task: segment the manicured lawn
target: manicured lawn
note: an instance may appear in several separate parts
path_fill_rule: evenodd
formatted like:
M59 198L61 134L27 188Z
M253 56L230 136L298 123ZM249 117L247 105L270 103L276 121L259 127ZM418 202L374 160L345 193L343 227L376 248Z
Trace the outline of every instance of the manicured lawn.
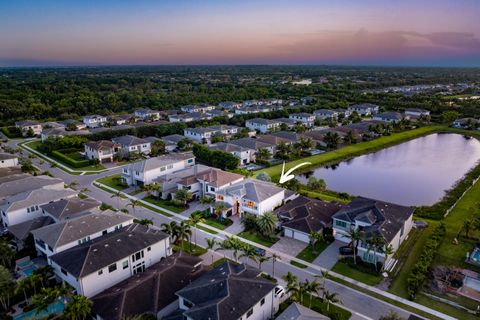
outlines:
M219 233L211 229L204 227L200 225L197 225L197 228L211 234L217 234Z
M318 192L310 191L301 189L299 193L307 197L327 201L329 202L334 201L346 203L351 201L347 200L336 197Z
M183 242L182 244L175 245L173 246L173 250L175 251L179 251L183 250L185 252L191 254L195 256L199 256L202 255L208 251L207 249L197 246L194 244L187 241L183 240ZM182 249L182 245L183 243L183 249Z
M213 218L206 218L204 222L206 224L213 227L218 229L223 230L229 226L234 222L228 219L224 221L221 221L217 219Z
M291 262L290 260L290 264L303 269L307 268L307 266L305 265L292 260Z
M172 217L173 215L168 213L164 211L162 211L151 206L143 204L144 203L140 203L140 207L141 206L155 212L163 215L168 217Z
M317 167L331 163L333 163L367 153L376 151L380 149L413 139L422 136L441 131L447 128L446 126L436 126L428 126L420 128L399 133L395 133L389 136L384 136L371 141L351 145L321 154L303 158L288 163L285 167L286 169L291 168L303 162L311 162L311 165L302 167L302 171L308 168ZM265 172L276 181L279 177L282 169L282 165L278 165L256 171L257 174Z
M153 198L152 196L148 196L141 199L147 202L166 209L176 213L180 213L184 211L186 209L182 207L174 205L170 201L166 200Z
M465 311L461 310L449 305L432 299L432 298L422 295L418 295L414 302L416 302L438 311L449 315L454 317L458 319L467 320L473 320L477 319L478 320L478 316L476 316Z
M375 285L381 281L382 277L381 275L375 275L365 272L353 267L348 264L341 261L338 261L332 269L335 272L343 275L371 286Z
M240 233L239 232L238 236L251 241L258 243L267 247L271 247L272 245L278 241L278 239L276 238L270 239L263 236L254 231L244 231Z
M322 241L315 244L315 251L313 248L310 244L297 255L296 257L300 259L304 260L308 262L313 262L320 254L322 252L327 248L329 244L323 241Z
M96 181L103 184L115 189L121 191L127 188L124 184L121 183L121 181L120 174L116 174L112 175L97 179Z

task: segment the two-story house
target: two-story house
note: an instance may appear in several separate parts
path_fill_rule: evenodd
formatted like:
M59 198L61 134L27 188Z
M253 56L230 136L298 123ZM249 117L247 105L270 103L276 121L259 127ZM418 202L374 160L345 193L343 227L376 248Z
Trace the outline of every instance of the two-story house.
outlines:
M357 104L347 107L350 112L350 113L355 112L359 115L362 116L369 116L375 114L379 112L379 107L380 106L369 103L365 103L361 104Z
M12 167L17 166L19 165L18 158L16 155L7 153L0 153L0 168Z
M121 175L122 180L129 185L134 186L140 186L152 183L154 180L163 175L170 174L192 166L195 164L195 156L191 153L174 153L146 159L123 167Z
M318 109L314 111L313 114L317 119L324 120L335 120L337 119L339 114L336 110L328 109Z
M369 250L368 241L375 237L379 237L383 239L386 246L391 246L394 252L397 250L402 242L408 235L413 225L413 219L414 208L361 197L357 197L353 201L346 205L332 216L335 238L343 242L350 243L349 231L353 229L360 230L364 238L360 243L358 247L358 256L367 262L374 262L374 261L387 263L391 256L386 257L382 250L377 250L375 259L373 250Z
M408 119L409 117L402 114L398 112L383 112L381 113L380 113L373 115L372 119L378 121L380 121L392 123L397 123L404 119Z
M151 145L149 141L130 135L124 135L126 136L117 137L112 139L113 143L114 143L120 146L122 152L126 154L136 153L149 154L151 153Z
M171 255L170 238L167 234L153 227L135 224L131 224L120 229L53 255L49 257L49 262L57 276L75 289L76 293L91 297L116 284L138 273L143 272L152 265Z
M240 159L240 165L244 165L248 164L256 158L254 158L255 150L250 149L239 146L231 143L220 142L215 144L210 145L209 149L216 150L222 150L222 151L230 153Z
M141 108L143 109L139 109L135 110L134 115L137 118L139 118L143 120L143 121L150 120L159 120L160 118L160 112L155 110L153 110L146 108Z
M197 128L188 128L184 129L184 137L191 140L206 144L209 144L213 135L216 131L208 128L199 127Z
M253 130L263 133L271 132L279 129L280 125L280 122L275 120L266 119L260 118L253 118L255 119L250 119L246 121L245 126L250 129Z
M161 140L165 143L165 147L166 151L171 152L176 150L178 145L178 142L185 139L186 138L182 135L176 134L172 134L174 135L170 135L162 137Z
M315 119L315 115L314 115L307 113L295 113L289 115L289 119L291 119L297 122L301 122L305 127L311 127L314 125Z
M241 102L237 102L225 101L227 102L223 102L219 103L219 108L227 110L233 110L242 107L242 103Z
M276 145L274 144L263 142L257 139L253 138L243 138L239 139L230 141L230 143L241 147L246 149L255 150L255 154L253 156L252 160L255 160L256 156L256 154L259 150L264 149L268 150L272 155L275 154L276 150Z
M108 122L108 120L106 116L94 115L83 116L83 122L87 128L96 128L102 126Z
M78 197L73 197L53 202L40 206L43 215L52 218L56 222L72 219L85 215L99 208L101 204L100 202L92 198L82 199Z
M19 129L22 133L23 136L28 136L29 132L36 136L40 135L42 131L42 126L37 121L31 120L27 120L23 121L15 122L15 127Z
M183 319L190 320L221 319L262 320L272 319L274 314L278 311L279 307L280 297L275 294L276 284L260 276L261 271L245 264L237 264L231 261L227 261L206 273L185 287L177 292L179 299L179 307L183 312Z
M404 113L407 116L409 116L414 118L418 118L424 116L430 116L430 111L428 110L416 108L407 108Z
M133 223L133 217L122 213L117 213L111 210L107 210L102 212L91 213L71 220L66 220L45 226L41 228L32 231L36 250L38 254L48 257L52 255L69 249L100 237L106 234L113 232Z
M192 105L182 106L181 109L183 112L192 113L205 113L207 112L215 109L215 106L207 104L198 104L196 105Z
M85 153L85 157L88 159L97 159L101 163L114 162L114 157L119 151L121 147L120 145L108 140L101 140L95 141L87 142L84 147Z

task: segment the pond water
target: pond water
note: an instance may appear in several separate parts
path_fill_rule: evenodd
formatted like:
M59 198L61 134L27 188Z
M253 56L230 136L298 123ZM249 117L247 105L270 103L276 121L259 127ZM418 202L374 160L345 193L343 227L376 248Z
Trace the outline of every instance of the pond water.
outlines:
M468 139L458 134L432 134L372 153L357 157L330 167L321 167L299 175L299 182L306 183L312 174L316 177L324 179L329 189L404 205L431 205L442 198L446 190L450 189L454 183L463 177L480 159L480 142L475 138Z

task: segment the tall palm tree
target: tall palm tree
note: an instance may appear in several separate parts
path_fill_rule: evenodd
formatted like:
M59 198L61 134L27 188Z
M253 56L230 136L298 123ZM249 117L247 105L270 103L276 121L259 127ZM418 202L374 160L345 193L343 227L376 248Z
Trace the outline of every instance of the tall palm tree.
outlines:
M273 213L267 212L262 215L260 215L257 219L257 223L258 231L263 235L267 237L272 237L275 231L278 219Z
M54 270L52 266L51 265L47 265L40 268L36 269L32 272L32 275L38 275L39 277L39 281L41 282L41 286L44 287L48 279L52 277L54 274Z
M117 198L117 208L120 208L120 200L122 197L122 193L119 191L116 192L111 195L111 198Z
M324 299L327 303L327 312L329 312L330 304L333 303L342 303L340 299L338 298L338 294L336 293L332 293L325 289L324 292Z
M187 189L182 188L176 191L175 198L176 200L181 202L185 208L187 206L187 202L193 197L192 193L187 190Z
M161 226L162 231L169 235L172 243L176 243L178 239L178 227L179 227L176 221L172 221L169 223L163 223Z
M228 208L225 202L221 201L218 202L215 202L214 207L214 213L217 218L221 216L223 211Z
M354 264L356 264L357 260L358 249L359 241L363 239L363 234L360 229L356 228L352 228L347 234L347 237L350 238L350 239L352 243L354 254L353 253L354 259Z
M294 274L292 272L288 271L285 275L281 276L283 277L281 278L287 282L287 286L289 284L296 283L298 281L298 277Z
M394 253L394 249L393 249L392 245L388 245L384 247L383 252L385 256L385 260L382 267L382 270L385 270L386 263L388 259L389 256Z
M271 256L272 260L272 276L275 277L275 265L276 261L281 260L281 257L275 253L274 252Z
M272 258L268 256L259 256L257 262L259 266L260 271L261 269L262 265L265 261L266 262Z
M309 308L311 308L313 297L312 298L313 293L319 294L318 293L318 291L323 290L323 288L319 281L316 279L313 280L313 281L309 283L309 288L308 288L310 295Z
M286 292L289 294L290 294L292 300L295 301L299 301L300 299L300 298L299 294L301 293L301 289L299 283L296 281L295 281L287 284Z
M214 257L213 250L215 246L217 243L215 239L213 238L205 238L207 245L207 249L212 251L211 255L212 261L212 265L214 261L213 262Z
M198 212L199 213L193 213L188 220L187 220L190 225L194 227L194 244L197 245L196 236L197 238L197 226L200 222L201 223L205 222L205 218L204 218L202 213Z
M28 278L23 278L17 281L16 293L17 292L23 292L25 300L26 301L28 300L27 293L27 291L31 288L31 284Z
M243 251L240 255L239 258L246 257L246 258L251 260L256 263L258 263L259 254L258 253L256 250L256 248L250 245L244 245Z
M92 301L86 297L82 295L74 295L71 299L67 304L64 311L64 316L66 319L77 320L85 320L91 314Z
M184 245L185 241L189 242L190 243L190 236L191 238L192 233L190 225L185 222L186 221L181 221L181 222L178 227L178 232L177 239L180 241L182 250L184 250ZM191 244L190 244L190 248L191 248Z
M234 236L231 236L222 241L220 245L221 246L221 250L231 250L235 262L239 262L239 251L243 250L244 246L243 242L238 238Z
M272 155L272 154L268 149L264 148L260 148L257 152L256 155L256 159L258 160L265 161L271 159Z
M152 220L148 219L134 219L133 222L137 224L147 226L152 225L154 224Z
M139 200L131 199L130 198L130 202L126 205L127 207L130 206L132 207L134 215L136 214L136 207L141 205L139 204L141 204Z
M2 264L6 267L10 267L12 261L15 256L15 253L8 244L6 240L0 240L0 260Z

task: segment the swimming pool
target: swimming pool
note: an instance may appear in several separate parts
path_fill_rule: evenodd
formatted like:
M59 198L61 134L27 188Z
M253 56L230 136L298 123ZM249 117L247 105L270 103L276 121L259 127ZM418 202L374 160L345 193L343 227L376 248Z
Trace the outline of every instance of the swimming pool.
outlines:
M480 262L480 251L477 249L475 249L472 253L470 257L473 261L478 262Z
M32 275L34 270L38 269L37 268L36 266L32 264L32 265L22 269L18 272L21 274L25 277L28 277Z
M64 309L65 309L65 305L62 300L60 300L55 303L48 306L47 310L42 311L37 314L35 309L29 311L18 315L13 318L15 320L22 320L41 319L47 317L48 315L55 314L57 315L63 313Z

